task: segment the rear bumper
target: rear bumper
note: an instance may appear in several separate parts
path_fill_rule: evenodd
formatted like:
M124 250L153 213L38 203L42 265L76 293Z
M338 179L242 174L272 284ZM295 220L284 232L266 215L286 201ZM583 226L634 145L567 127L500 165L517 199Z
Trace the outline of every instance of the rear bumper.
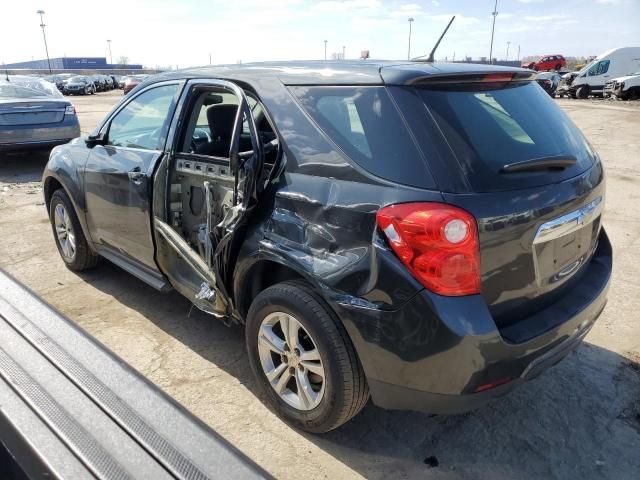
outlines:
M373 402L382 408L424 411L436 414L455 414L471 410L531 379L559 361L580 344L605 306L612 268L612 251L606 233L602 230L598 248L577 288L546 309L509 327L509 331L499 330L480 295L454 298L435 295L424 290L398 310L385 312L357 307L343 303L336 306L358 353L367 377ZM518 344L506 338L528 338Z
M69 115L61 122L50 124L12 126L0 129L0 151L14 151L47 148L66 143L73 138L79 137L81 133L79 123L76 116Z

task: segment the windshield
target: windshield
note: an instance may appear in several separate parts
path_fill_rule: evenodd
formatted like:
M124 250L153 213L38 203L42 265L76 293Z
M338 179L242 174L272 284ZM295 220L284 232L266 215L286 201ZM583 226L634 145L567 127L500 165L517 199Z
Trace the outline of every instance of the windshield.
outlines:
M512 83L499 89L494 85L483 87L415 88L440 132L445 137L449 151L442 152L448 164L456 162L473 191L488 191L535 186L563 180L580 174L593 164L595 154L575 125L535 82ZM571 156L576 158L577 164L563 171L551 173L544 171L510 175L501 172L502 167L508 164L557 156Z

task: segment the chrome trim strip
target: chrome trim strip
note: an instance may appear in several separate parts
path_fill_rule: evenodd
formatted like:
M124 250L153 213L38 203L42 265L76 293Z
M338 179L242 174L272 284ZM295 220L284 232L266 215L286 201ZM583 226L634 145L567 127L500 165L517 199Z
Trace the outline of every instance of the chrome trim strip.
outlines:
M533 241L533 245L547 242L571 233L578 230L592 222L601 214L604 207L602 197L599 197L588 204L581 208L543 224L538 229Z

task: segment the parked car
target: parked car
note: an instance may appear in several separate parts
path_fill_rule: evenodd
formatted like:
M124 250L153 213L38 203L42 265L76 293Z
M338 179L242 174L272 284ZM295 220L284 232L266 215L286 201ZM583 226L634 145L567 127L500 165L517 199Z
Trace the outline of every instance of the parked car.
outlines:
M57 89L61 92L63 92L64 88L64 84L67 80L73 76L72 74L55 74L57 75L52 75L44 77L45 80L56 85Z
M63 92L66 95L78 94L83 95L87 95L96 93L96 88L94 80L92 77L80 76L75 76L70 78L64 83Z
M640 70L640 47L625 47L610 50L600 55L593 61L582 69L578 73L570 86L570 94L576 98L583 99L591 95L603 95L605 84L611 79L626 75L631 72Z
M124 85L129 78L129 76L121 76L118 83L118 88L123 89L124 87Z
M555 72L542 72L537 74L535 78L538 83L551 97L555 97L556 91L561 80L561 76Z
M47 148L64 143L80 135L80 128L75 109L57 90L55 86L43 80L35 78L29 79L24 78L10 78L8 82L4 80L0 81L0 151L12 151Z
M103 256L160 291L174 288L210 315L245 325L248 360L268 403L285 421L313 433L334 429L358 413L370 397L378 407L448 414L468 411L538 375L578 346L605 306L612 265L612 249L602 222L605 191L602 161L574 124L537 84L531 71L486 65L340 61L251 64L174 71L151 77L123 99L88 138L54 149L44 172L43 189L56 244L66 267L78 271L95 266Z
M525 68L532 69L536 71L549 71L554 70L558 71L565 67L566 67L566 59L561 55L555 54L545 56L534 62L526 62L522 63L522 67Z
M97 92L103 92L107 90L107 84L106 80L104 76L99 74L97 74L92 76L94 83Z
M130 76L125 80L123 88L123 94L126 95L144 80L147 76L145 75L133 75L135 76Z
M640 99L640 71L624 76L616 78L606 83L604 89L604 96L608 97L612 95L623 100L636 100Z

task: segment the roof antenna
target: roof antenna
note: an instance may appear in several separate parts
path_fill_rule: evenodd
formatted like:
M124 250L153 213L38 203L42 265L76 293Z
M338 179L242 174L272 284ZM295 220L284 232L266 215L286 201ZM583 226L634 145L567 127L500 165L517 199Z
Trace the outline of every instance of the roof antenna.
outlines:
M426 60L420 60L425 57L425 55L418 57L413 58L412 61L417 61L433 63L435 61L434 58L435 53L439 45L453 22L455 18L455 14L449 22L443 32L434 46Z

